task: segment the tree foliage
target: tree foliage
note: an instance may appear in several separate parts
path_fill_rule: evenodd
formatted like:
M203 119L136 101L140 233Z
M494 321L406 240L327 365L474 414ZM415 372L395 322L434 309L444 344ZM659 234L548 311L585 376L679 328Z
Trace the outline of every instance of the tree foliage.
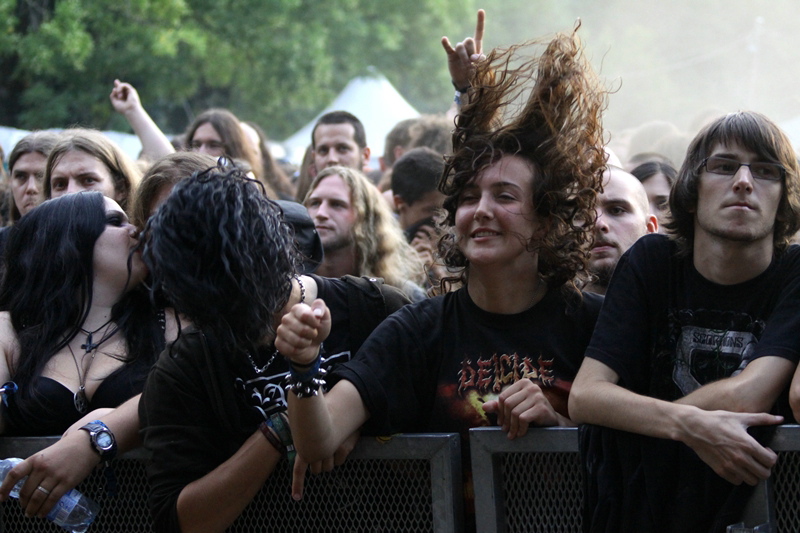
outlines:
M227 107L244 119L258 121L272 137L282 138L310 119L336 95L353 76L365 74L370 65L382 73L422 112L445 111L449 84L439 40L444 33L459 39L470 31L475 9L471 3L452 0L426 0L383 2L357 0L122 0L0 0L0 124L27 129L62 127L78 124L101 128L126 129L123 119L115 115L107 99L115 77L135 85L148 111L165 131L180 132L195 115L209 107Z

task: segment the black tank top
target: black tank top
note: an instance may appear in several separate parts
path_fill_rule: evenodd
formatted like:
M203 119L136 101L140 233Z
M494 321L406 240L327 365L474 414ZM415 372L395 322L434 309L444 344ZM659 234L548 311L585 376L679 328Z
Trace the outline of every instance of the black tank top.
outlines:
M7 396L8 400L5 410L5 416L7 425L6 433L12 435L39 436L60 435L71 425L85 415L75 408L73 392L59 382L47 377L39 377L30 384L27 391L20 390ZM147 374L156 357L145 361L140 359L122 366L102 381L89 401L88 412L100 408L114 408L142 391Z

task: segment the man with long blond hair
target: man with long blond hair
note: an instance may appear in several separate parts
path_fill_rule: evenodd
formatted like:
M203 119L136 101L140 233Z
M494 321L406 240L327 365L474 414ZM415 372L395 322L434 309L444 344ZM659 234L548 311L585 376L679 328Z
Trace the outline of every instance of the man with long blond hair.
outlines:
M320 276L339 277L346 275L381 277L388 284L400 288L414 301L426 297L420 287L424 274L424 269L414 250L407 243L397 222L394 218L389 207L373 184L359 171L341 166L327 167L316 176L304 201L322 241L325 257L317 272Z

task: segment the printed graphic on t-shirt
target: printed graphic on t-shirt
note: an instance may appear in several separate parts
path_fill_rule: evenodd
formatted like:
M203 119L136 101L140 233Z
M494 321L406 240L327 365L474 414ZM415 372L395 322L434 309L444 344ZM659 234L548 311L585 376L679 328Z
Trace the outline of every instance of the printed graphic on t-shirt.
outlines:
M275 367L279 365L271 365L267 368L266 373L254 378L246 380L236 377L235 384L236 390L243 394L246 402L260 412L265 418L274 413L286 410L287 404L285 386L285 380L288 373L285 365L280 365L281 371L270 371ZM330 355L324 354L320 367L330 372L331 367L339 363L349 361L352 353L348 350Z
M286 409L286 393L283 387L283 382L288 372L273 373L264 375L248 380L244 380L241 378L236 378L235 383L236 388L243 394L247 402L262 414L265 418L272 414Z
M687 395L706 383L734 375L742 370L749 360L758 340L752 332L720 330L685 325L681 330L680 338L677 346L675 364L673 370L673 379L683 395Z
M437 396L445 415L462 428L495 425L494 415L489 416L483 411L482 404L497 398L504 388L522 379L532 379L540 385L545 395L556 410L566 416L567 410L567 396L572 383L557 376L554 369L554 360L540 355L536 360L514 353L510 354L494 354L486 358L480 357L474 358L466 357L462 360L455 384L450 380L444 380L439 386Z

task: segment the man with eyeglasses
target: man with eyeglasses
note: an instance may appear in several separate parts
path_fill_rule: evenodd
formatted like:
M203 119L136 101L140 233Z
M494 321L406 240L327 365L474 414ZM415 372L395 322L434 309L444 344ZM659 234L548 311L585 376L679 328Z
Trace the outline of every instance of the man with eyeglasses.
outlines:
M778 455L758 442L759 433L791 416L787 403L787 389L800 353L800 247L787 247L790 238L800 226L800 182L797 159L785 134L771 121L758 113L740 112L721 117L701 131L692 142L670 196L671 220L667 225L670 235L649 235L640 239L619 261L585 359L571 389L569 409L572 420L586 424L581 431L581 453L586 470L584 530L618 532L725 531L727 525L737 523L754 484L768 477Z

